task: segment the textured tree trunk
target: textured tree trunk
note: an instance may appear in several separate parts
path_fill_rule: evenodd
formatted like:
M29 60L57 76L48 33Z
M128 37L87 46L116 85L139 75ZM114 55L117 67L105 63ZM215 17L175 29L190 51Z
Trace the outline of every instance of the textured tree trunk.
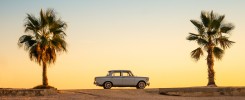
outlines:
M43 62L43 84L44 86L48 86L48 82L47 73L47 67L45 62Z
M207 64L208 66L208 82L207 86L214 87L216 87L215 80L215 72L213 66L214 68L214 60L213 49L214 47L212 43L208 48Z

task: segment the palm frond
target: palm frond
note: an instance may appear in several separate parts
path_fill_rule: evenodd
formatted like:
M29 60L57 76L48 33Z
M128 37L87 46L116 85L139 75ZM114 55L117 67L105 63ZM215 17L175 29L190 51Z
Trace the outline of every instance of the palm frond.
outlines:
M45 11L44 13L42 9L41 8L40 15L40 23L42 27L46 26L47 24L47 17Z
M203 52L202 47L201 49L200 47L196 49L191 52L191 57L195 59L197 62L203 54Z
M224 50L222 50L222 49L218 47L214 47L213 52L213 53L216 59L217 58L219 60L221 60L224 54Z
M189 20L199 29L197 30L201 30L203 27L202 23L196 20Z
M45 55L46 58L48 63L51 64L51 63L55 63L56 59L56 53L54 48L50 47L48 48L47 49Z
M30 40L26 42L26 44L27 48L28 48L32 47L36 42L37 44L36 40Z
M214 11L211 11L210 16L211 21L213 21L213 20L215 17L214 13L212 12Z
M231 48L229 47L234 43L236 42L234 42L229 40L228 37L223 36L218 38L217 38L215 42L217 43L215 44L219 44L223 49Z
M191 41L196 40L200 37L199 36L198 34L190 33L189 34L189 35L186 39Z
M200 37L205 37L206 33L205 35L205 29L203 27L202 29L198 29L198 33L202 36Z
M52 33L55 35L59 35L63 37L66 36L66 32L65 34L64 30L60 29L55 29L57 30L53 30Z
M199 45L204 46L208 45L208 41L202 38L199 38L198 37L197 42Z
M66 29L67 25L66 23L60 20L55 21L54 23L50 24L50 32L53 32L55 34L62 34L66 35L64 31Z
M53 60L49 62L55 63L56 59L56 52L54 48L50 48L49 55L50 53L50 59L51 59Z
M24 24L25 28L25 32L30 31L36 32L38 29L40 25L40 24L37 18L34 16L30 14L27 14L26 23Z
M219 17L215 20L220 24L217 26L216 25L216 29L218 29L220 25L221 25L223 20L225 17L225 15L220 15L222 16L217 16Z
M230 22L230 24L225 24L221 25L220 31L223 33L228 33L232 30L234 29L234 24L233 26Z
M202 11L201 14L201 19L204 26L207 27L209 26L210 21L208 17L206 12Z
M67 45L67 44L64 39L58 36L57 36L55 37L54 37L52 41L51 42L51 43L56 50L60 52L61 51L67 51L67 47L66 49Z
M33 37L30 35L24 35L20 37L18 43L19 47L22 47L24 44L24 49L27 50L31 47L36 43L36 40L33 40Z
M46 19L48 23L52 23L56 22L57 18L56 20L56 15L53 9L47 9L46 12Z
M33 37L30 35L24 35L19 38L19 43L23 43L27 41L32 40Z
M220 16L217 15L217 19L216 17L212 22L212 23L211 27L215 30L219 29L221 24L222 24L222 22L225 17L224 15Z
M39 46L41 45L34 45L34 46L30 48L29 52L29 56L31 60L37 62L40 66L41 62L41 57L40 56L42 55L39 49Z

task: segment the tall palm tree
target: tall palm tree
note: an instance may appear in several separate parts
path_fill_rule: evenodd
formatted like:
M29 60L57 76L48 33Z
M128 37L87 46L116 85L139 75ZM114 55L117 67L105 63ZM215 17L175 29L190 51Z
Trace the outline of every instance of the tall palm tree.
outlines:
M47 65L50 64L55 63L56 59L56 53L59 52L67 51L66 46L68 45L67 44L64 37L66 36L65 31L64 33L65 28L66 30L67 24L57 17L53 9L48 9L44 12L41 8L40 15L40 17L38 18L30 14L27 14L26 21L24 25L25 29L26 35L21 36L19 39L18 44L20 47L24 46L24 49L29 52L29 56L31 60L36 62L40 65L42 65L43 69L42 78L43 76L42 84L43 88L48 87L47 69Z
M209 12L206 12L202 11L201 14L201 22L196 20L190 20L196 27L198 31L198 33L197 34L191 33L189 33L189 37L188 35L187 40L194 41L199 45L199 47L191 52L191 57L198 61L203 54L204 54L203 51L206 51L207 53L207 59L206 57L208 68L208 82L207 86L215 86L216 88L215 79L215 72L213 66L214 68L214 58L216 58L220 61L223 56L224 52L225 49L230 48L230 47L234 42L229 40L230 31L235 28L234 27L231 23L224 23L223 20L225 17L225 15L222 15L214 14L213 11Z

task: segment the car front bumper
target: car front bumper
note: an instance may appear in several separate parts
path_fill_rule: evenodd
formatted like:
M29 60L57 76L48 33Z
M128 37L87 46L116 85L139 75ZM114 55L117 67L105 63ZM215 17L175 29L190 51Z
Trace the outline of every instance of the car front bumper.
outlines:
M149 86L150 86L150 82L147 82L146 85Z

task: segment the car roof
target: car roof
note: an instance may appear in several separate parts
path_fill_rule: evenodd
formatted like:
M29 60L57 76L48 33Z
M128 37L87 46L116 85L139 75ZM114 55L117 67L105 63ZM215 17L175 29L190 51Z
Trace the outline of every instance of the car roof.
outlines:
M127 72L131 70L109 70L109 72L118 72L122 71L125 72L123 71Z

